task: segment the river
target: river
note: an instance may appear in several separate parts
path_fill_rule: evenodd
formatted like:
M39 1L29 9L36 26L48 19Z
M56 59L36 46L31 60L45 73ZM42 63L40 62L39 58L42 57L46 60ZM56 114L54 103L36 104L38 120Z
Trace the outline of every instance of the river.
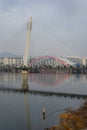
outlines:
M59 119L59 115L63 112L68 108L77 109L84 103L86 99L75 97L73 98L69 96L59 96L52 94L52 92L59 93L66 93L81 94L86 95L87 93L87 75L81 75L61 74L29 74L28 77L28 84L27 82L28 88L28 89L33 91L29 93L27 91L25 92L19 90L22 90L23 88L23 83L21 74L17 73L1 73L0 76L0 130L43 130L48 127L54 126L54 125L58 124ZM33 90L49 92L51 92L51 94L39 93L38 92L34 93ZM46 116L44 120L43 117L42 111L43 107L44 107L46 111ZM17 91L18 88L19 91Z

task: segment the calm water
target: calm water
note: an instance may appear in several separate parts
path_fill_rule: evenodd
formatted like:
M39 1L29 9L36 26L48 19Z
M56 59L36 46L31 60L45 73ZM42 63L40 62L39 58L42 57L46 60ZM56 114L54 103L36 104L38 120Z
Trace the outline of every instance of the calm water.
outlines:
M0 88L2 88L2 90L0 90L0 130L44 130L44 128L50 127L55 125L58 123L59 119L59 114L65 111L65 109L70 108L76 109L80 107L85 101L86 100L76 98L66 97L60 97L53 95L49 95L37 93L22 93L8 90L8 88L15 89L19 89L21 90L23 85L22 78L20 74L5 73L1 73L0 76ZM83 94L87 94L87 75L79 75L59 74L61 75L55 74L29 74L28 79L28 86L30 90L38 90L54 92L63 92L70 93ZM47 119L43 120L42 113L42 108L45 107L46 109L46 118Z

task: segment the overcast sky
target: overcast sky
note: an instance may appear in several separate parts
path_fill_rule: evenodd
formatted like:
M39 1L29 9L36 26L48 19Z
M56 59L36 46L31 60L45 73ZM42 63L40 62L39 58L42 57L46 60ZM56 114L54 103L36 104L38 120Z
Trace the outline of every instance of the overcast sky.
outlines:
M87 56L87 0L0 0L0 53L5 52L11 52L11 53L23 55L25 50L26 39L27 27L27 23L29 19L30 16L32 16L33 23L31 35L31 40L30 47L29 51L30 51L29 55L45 55L43 54L50 55L75 55L83 57L83 56Z

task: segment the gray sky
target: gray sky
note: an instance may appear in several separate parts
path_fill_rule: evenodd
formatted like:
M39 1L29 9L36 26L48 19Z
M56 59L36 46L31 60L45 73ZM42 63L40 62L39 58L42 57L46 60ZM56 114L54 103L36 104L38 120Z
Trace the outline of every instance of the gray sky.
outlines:
M5 52L10 52L16 54L22 54L23 56L25 49L26 40L27 20L28 22L30 16L32 16L33 21L33 25L31 35L31 42L29 51L30 51L29 55L77 55L83 57L83 56L87 56L87 0L0 0L0 53Z

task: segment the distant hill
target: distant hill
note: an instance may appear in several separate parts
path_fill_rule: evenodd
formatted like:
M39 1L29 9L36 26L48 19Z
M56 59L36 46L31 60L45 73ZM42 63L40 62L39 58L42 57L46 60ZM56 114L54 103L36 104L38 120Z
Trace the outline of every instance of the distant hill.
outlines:
M7 52L3 52L5 53L0 53L0 58L14 58L23 57L20 55L18 55Z

